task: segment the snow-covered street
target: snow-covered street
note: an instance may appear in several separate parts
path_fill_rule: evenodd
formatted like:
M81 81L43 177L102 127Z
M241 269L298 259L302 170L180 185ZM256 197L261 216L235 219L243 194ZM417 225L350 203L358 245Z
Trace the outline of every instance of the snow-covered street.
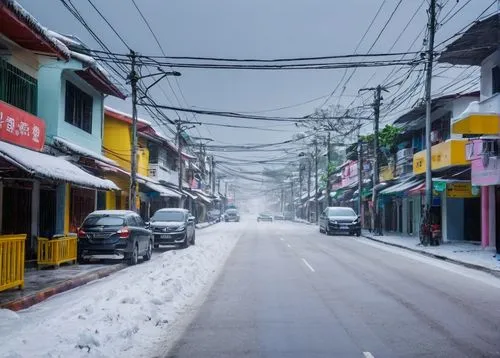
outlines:
M243 225L230 225L222 223L197 232L196 245L184 250L164 250L156 251L152 261L129 267L108 277L53 297L42 303L17 313L7 310L0 310L0 357L150 357L156 354L156 350L166 342L166 333L180 317L195 301L199 294L211 284L243 231Z

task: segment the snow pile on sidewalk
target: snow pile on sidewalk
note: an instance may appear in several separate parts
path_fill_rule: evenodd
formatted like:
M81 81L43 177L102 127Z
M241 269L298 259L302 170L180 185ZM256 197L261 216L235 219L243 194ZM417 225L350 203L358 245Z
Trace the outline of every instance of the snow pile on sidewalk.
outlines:
M196 245L184 250L173 250L154 255L152 261L127 268L111 276L56 296L27 310L16 313L8 310L0 310L0 357L153 357L156 349L164 344L166 329L176 321L190 306L204 287L212 282L243 230L237 227L220 230L215 226L198 233Z
M495 257L495 250L488 248L483 249L480 245L466 242L449 242L442 244L439 246L424 246L420 244L419 238L413 237L405 237L388 235L380 236L373 236L367 232L362 232L366 236L373 237L373 239L394 245L403 246L412 250L416 250L422 252L443 257L468 264L479 266L492 270L500 271L500 262Z

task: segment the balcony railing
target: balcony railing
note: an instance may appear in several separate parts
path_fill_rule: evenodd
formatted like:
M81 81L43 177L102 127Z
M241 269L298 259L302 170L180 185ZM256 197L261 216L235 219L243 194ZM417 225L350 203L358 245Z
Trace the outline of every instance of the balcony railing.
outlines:
M158 164L150 163L149 166L149 177L158 181L162 181L177 185L178 181L178 171L166 169L162 166Z

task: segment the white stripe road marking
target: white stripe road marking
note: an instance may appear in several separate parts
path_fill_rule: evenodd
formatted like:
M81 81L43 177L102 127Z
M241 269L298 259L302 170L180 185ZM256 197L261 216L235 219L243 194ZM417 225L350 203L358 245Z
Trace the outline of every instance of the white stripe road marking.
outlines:
M363 352L364 357L367 358L374 358L374 356L369 352Z
M306 259L302 258L302 260L307 267L313 272L315 272L314 268L308 263Z

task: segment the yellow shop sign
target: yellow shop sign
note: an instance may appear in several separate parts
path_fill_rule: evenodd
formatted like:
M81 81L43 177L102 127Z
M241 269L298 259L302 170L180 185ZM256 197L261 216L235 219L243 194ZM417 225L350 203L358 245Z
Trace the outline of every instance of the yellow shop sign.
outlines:
M471 183L453 183L451 184L447 184L447 190L446 188L447 197L456 198L470 198L477 197L477 195L473 195L472 191L472 187Z
M465 156L465 147L467 142L466 140L452 139L432 146L431 152L431 166L432 170L437 170L455 166L469 165L470 163ZM420 174L425 173L426 167L426 150L415 153L413 160L413 174Z

